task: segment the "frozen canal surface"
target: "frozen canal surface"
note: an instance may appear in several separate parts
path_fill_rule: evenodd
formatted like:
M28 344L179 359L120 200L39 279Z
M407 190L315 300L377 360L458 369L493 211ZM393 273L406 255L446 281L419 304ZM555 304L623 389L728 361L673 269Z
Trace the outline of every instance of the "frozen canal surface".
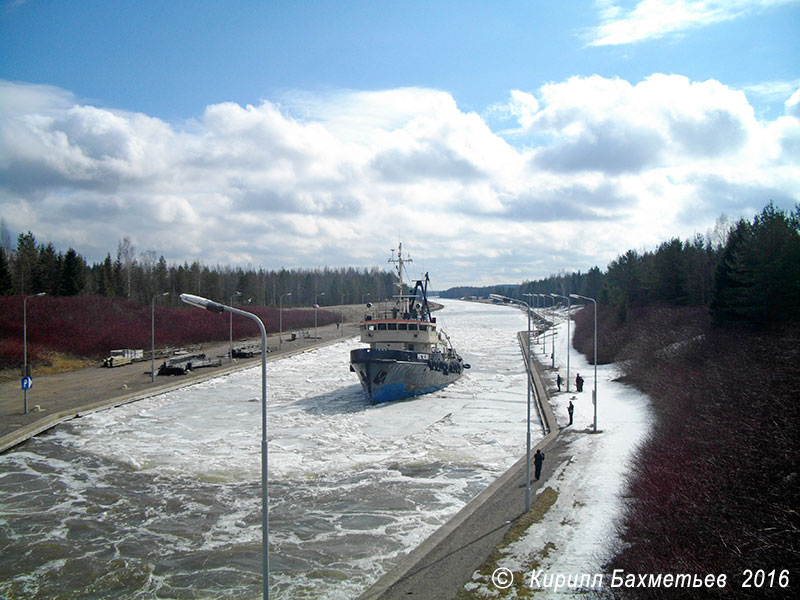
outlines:
M0 457L0 598L259 598L261 593L260 435L260 367L255 368L72 421ZM525 442L525 373L515 333L528 325L524 313L509 308L444 300L445 308L435 315L471 368L452 386L417 399L372 407L366 402L355 375L349 372L349 351L361 344L354 339L268 364L268 392L271 595L277 598L354 598L523 455ZM538 421L532 428L540 436Z

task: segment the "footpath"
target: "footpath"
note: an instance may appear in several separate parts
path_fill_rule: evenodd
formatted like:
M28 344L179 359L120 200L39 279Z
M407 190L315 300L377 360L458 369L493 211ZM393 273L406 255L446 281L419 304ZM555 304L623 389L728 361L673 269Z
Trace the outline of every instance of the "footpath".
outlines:
M260 363L260 353L254 358L229 360L226 356L229 351L230 341L203 345L200 350L209 358L222 358L222 366L202 368L184 375L158 376L152 382L150 361L138 362L116 368L90 367L64 373L37 376L34 371L34 387L27 392L28 413L24 412L24 397L19 378L0 383L0 454L65 421L93 412L129 403L255 365ZM317 327L317 339L312 328L309 332L311 337L299 337L291 341L291 331L283 333L283 340L280 344L278 335L268 336L267 345L271 350L266 357L268 361L327 345L358 334L358 324L351 321L361 318L363 307L354 307L346 317L350 322ZM234 340L234 346L245 343L241 340ZM156 370L162 361L156 360Z

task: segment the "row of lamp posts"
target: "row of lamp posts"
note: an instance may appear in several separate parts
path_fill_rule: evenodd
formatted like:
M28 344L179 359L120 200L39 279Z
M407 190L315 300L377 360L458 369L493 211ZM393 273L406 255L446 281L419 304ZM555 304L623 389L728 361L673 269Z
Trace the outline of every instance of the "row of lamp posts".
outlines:
M594 383L592 396L593 410L593 432L597 432L597 301L593 298L573 293L568 296L552 293L548 296L553 298L555 304L555 298L563 298L567 300L567 364L566 391L569 392L570 378L570 355L569 348L571 343L570 332L570 321L571 299L579 299L592 302L594 309L593 361L594 363ZM555 367L555 347L553 338L552 366ZM543 298L547 298L548 294L524 294L528 296L538 296Z
M528 302L492 293L489 298L500 300L525 306L528 319L527 344L527 371L528 375L527 390L527 417L526 440L526 483L525 500L526 512L530 511L531 506L530 479L531 423L531 397L532 379L531 350L531 307ZM569 313L571 306L570 298L581 299L594 303L594 386L592 399L594 408L593 431L597 432L597 303L595 299L576 294L570 294L569 296L526 293L522 295L532 298L537 297L545 298L550 297L554 303L556 297L565 298L568 304L567 319L568 326L567 335L567 391L569 391L569 345L571 341L569 335ZM554 366L555 357L554 340L553 336L553 351L552 358Z

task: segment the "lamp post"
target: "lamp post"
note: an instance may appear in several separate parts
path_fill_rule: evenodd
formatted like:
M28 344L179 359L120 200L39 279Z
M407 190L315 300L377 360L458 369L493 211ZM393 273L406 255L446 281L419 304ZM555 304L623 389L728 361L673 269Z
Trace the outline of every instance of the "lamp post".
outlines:
M317 302L317 294L315 294L314 305L315 328L314 337L316 341L317 338L317 313L319 306ZM318 294L321 296L325 295L325 292L322 292Z
M280 304L279 311L279 352L282 348L282 301L283 297L290 296L292 295L291 292L284 294L280 296L279 303Z
M566 389L567 393L569 392L570 370L570 348L571 344L570 331L570 314L571 300L569 296L565 296L557 294L551 294L551 296L556 297L564 298L568 301L567 322L567 366Z
M27 300L31 298L45 296L47 292L41 292L33 295L26 296L23 301L23 344L24 348L23 357L24 362L23 365L23 371L22 378L28 378L29 376L27 361L27 312L26 308ZM24 414L28 414L27 397L27 390L29 386L23 385L24 405Z
M525 305L528 319L527 358L527 419L526 442L526 484L525 499L526 513L530 511L531 505L530 480L530 471L531 431L531 386L532 382L531 365L531 345L530 341L531 329L531 308L529 304L523 301L496 294L490 294L490 298Z
M523 293L523 296L529 297L530 299L528 303L529 307L529 320L528 343L529 348L532 342L531 339L533 332L530 326L530 312L535 308L536 294L534 293Z
M542 342L542 350L545 355L546 353L546 333L547 329L543 329ZM542 304L543 314L546 307L546 304L544 300L549 297L545 294L538 294L536 295L542 299Z
M232 340L232 319L233 313L229 313L229 342L230 340L229 349L229 362L232 362L232 351L233 347ZM230 304L232 307L234 298L242 295L242 291L238 291L230 297Z
M269 564L268 541L269 530L268 505L268 462L267 429L266 380L266 329L260 318L252 313L214 302L205 298L189 294L181 294L180 298L185 303L217 313L227 312L247 317L255 321L259 328L261 336L262 411L262 431L261 448L262 470L261 476L262 482L261 490L262 500L262 542L263 564L263 599L268 600L269 596Z
M594 412L593 431L597 433L597 303L595 299L577 294L569 294L573 298L587 300L593 302L594 306L594 379L593 398Z
M155 332L154 321L154 311L155 301L157 297L167 296L170 292L164 292L164 293L153 295L151 302L151 383L155 383L155 369L154 365L155 347L154 338L155 340L154 330Z

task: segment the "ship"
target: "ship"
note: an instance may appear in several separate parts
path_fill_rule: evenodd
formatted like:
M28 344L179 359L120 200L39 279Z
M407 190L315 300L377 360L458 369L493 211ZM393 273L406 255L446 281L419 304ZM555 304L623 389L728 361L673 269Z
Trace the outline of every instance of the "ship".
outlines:
M470 365L464 362L453 347L448 335L438 328L427 298L429 279L427 272L423 279L414 281L414 288L405 294L404 269L411 259L403 255L402 242L395 253L394 248L389 262L395 264L397 278L395 285L397 292L390 301L375 305L368 303L364 320L360 322L360 340L369 346L350 351L350 370L358 375L363 391L372 404L390 402L434 392L456 381Z

